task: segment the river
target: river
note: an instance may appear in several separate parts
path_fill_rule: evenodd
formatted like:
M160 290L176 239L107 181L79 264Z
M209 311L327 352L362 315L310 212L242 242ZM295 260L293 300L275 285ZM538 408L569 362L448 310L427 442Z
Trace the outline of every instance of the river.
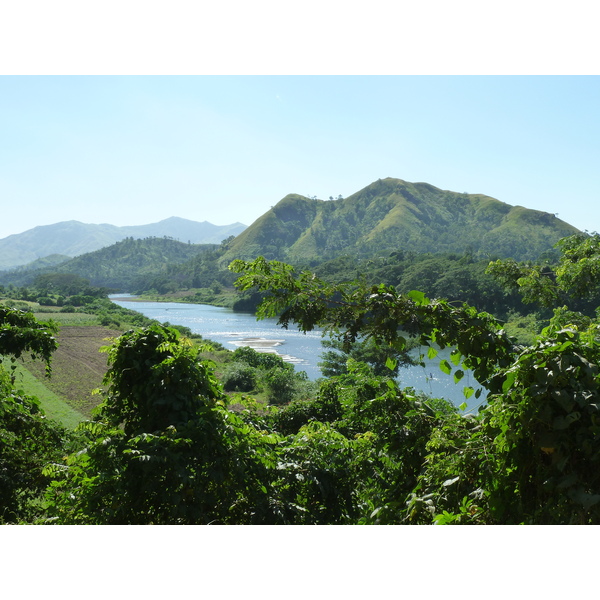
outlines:
M318 330L304 333L293 326L286 330L277 325L277 319L257 320L253 314L235 312L230 309L208 305L167 302L133 302L131 295L119 294L109 298L118 305L136 311L159 322L185 326L206 339L215 341L232 350L240 346L250 346L261 352L272 352L282 356L284 360L294 364L296 369L304 371L312 381L322 376L317 364L320 360L322 332ZM439 361L444 358L449 359L450 350L440 351L435 360L425 360L425 367L416 366L400 369L399 377L402 387L411 387L437 397L444 397L458 406L466 401L467 412L473 410L482 403L483 398L465 400L462 390L464 386L479 387L472 375L467 370L462 381L457 386L451 376L444 374L439 368Z

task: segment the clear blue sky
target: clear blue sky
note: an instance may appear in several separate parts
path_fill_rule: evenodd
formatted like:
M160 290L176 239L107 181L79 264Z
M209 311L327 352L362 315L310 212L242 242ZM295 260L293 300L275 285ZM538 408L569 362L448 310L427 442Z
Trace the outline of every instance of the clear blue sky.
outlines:
M222 225L239 222L249 225L288 193L346 197L380 178L395 177L412 182L426 182L446 190L486 194L507 203L550 212L581 229L600 230L598 175L600 164L600 76L56 76L4 76L0 78L0 193L5 210L0 225L0 238L38 226L73 219L88 223L144 224L175 216Z

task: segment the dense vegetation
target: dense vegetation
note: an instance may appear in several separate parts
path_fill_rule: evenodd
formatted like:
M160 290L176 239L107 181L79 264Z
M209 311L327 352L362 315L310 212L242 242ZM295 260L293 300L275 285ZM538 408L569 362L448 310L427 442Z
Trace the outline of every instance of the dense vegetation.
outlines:
M559 244L560 262L541 264L496 261L487 268L490 275L552 313L548 324L526 345L515 342L496 318L467 304L432 298L414 289L404 292L389 284L331 282L276 260L235 261L231 267L241 289L258 291L263 298L258 316L277 315L282 325L296 323L305 330L324 325L335 335L331 350L344 354L344 362L329 356L330 375L311 387L275 358L240 349L223 368L206 359L209 345L194 342L175 328L154 323L128 330L107 349L109 363L100 404L93 419L82 423L76 434L57 427L43 417L36 401L18 390L9 370L2 371L1 385L3 418L0 427L2 473L9 485L4 488L2 522L121 524L261 523L265 524L438 523L510 524L515 523L600 523L600 423L600 343L598 318L591 308L598 304L600 235L568 237ZM393 375L412 339L429 348L429 357L445 346L454 350L439 366L460 384L467 367L488 390L487 406L476 415L463 416L448 402L400 389ZM14 307L0 311L0 352L8 358L31 352L48 364L55 345L52 329ZM261 388L269 403L257 402L244 391ZM478 395L480 390L466 387L465 396Z
M45 259L51 255L63 255L62 260L92 252L114 244L126 238L139 239L150 238L167 238L195 244L219 244L223 239L238 234L246 228L240 223L223 226L217 226L207 222L198 222L174 217L159 222L146 225L117 227L109 224L86 224L76 221L69 221L36 227L19 234L0 239L0 270L14 269L16 267L28 269L42 267L39 261Z
M127 238L113 245L66 260L57 256L0 274L0 286L36 287L36 278L57 273L69 273L86 279L94 286L152 296L168 294L177 301L206 302L254 311L261 298L256 294L237 295L233 287L234 278L227 267L234 258L252 259L257 256L286 261L298 268L311 268L327 281L343 281L363 277L371 284L383 282L408 290L418 289L431 296L466 302L506 319L510 312L524 313L519 295L503 290L485 271L490 260L511 258L515 260L557 261L559 255L553 246L560 238L577 233L576 229L550 214L509 205L489 197L444 191L423 183L412 184L398 179L387 178L373 183L346 199L340 197L326 201L295 195L288 195L237 237L231 236L218 244L194 244L177 241L171 237Z
M512 257L517 260L535 260L561 238L577 233L576 229L551 214L506 204L487 196L446 191L424 183L410 183L390 177L373 183L348 198L324 201L293 194L287 196L237 237L221 261L224 266L236 258L251 259L260 255L270 259L283 260L292 264L312 266L347 253L354 258L372 258L407 248L418 253L469 253L487 259Z
M34 285L38 288L45 277L59 273L64 274L76 275L89 281L92 285L117 290L137 290L140 286L148 290L154 281L160 281L165 278L171 265L183 263L200 254L213 251L219 245L198 245L179 242L169 238L149 238L138 240L129 237L119 242L96 251L82 255L56 265L35 269L19 269L4 274L0 280L6 285L21 286Z

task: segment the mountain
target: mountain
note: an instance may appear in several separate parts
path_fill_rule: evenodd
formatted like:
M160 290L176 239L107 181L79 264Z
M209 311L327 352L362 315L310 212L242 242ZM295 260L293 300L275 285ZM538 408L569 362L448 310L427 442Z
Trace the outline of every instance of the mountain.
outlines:
M27 231L0 239L0 271L27 264L38 259L54 254L60 254L73 257L109 246L128 237L139 239L150 237L169 237L186 243L199 244L217 244L228 237L237 235L247 227L240 223L223 226L217 226L207 222L197 222L176 217L172 217L159 222L146 225L120 227L108 224L86 224L76 221L67 221L49 225L36 227Z
M537 259L539 255L550 250L560 238L578 233L577 229L549 213L510 205L485 195L460 193L443 190L426 183L410 183L396 178L386 178L375 182L345 199L325 201L293 194L288 195L234 239L220 262L224 265L236 258L252 259L259 255L296 264L313 264L342 255L348 255L365 258L401 250L410 250L418 253L465 252L491 258Z
M71 260L71 257L60 254L51 254L35 260L27 264L16 267L11 271L22 273L26 273L30 271L34 271L51 267L55 267L67 261Z
M98 250L75 257L55 265L49 264L36 269L28 268L18 268L8 272L0 273L0 283L4 285L27 286L37 279L46 279L53 274L73 274L88 280L91 285L129 291L135 288L138 281L163 277L173 265L183 264L195 257L213 252L221 246L214 244L190 244L177 241L167 237L151 237L143 239L135 239L128 237L116 243ZM41 263L43 259L32 264Z

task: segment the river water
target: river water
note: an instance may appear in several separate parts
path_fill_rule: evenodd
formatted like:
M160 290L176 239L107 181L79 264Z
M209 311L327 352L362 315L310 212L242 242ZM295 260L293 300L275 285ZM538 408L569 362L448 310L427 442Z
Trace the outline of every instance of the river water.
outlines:
M318 330L303 333L293 326L286 330L277 325L277 319L257 320L253 314L235 312L230 309L208 305L167 302L133 302L131 295L122 294L111 296L111 300L120 306L136 311L159 322L184 326L208 340L215 341L232 350L241 346L250 346L261 352L272 352L282 356L284 360L294 364L296 369L306 372L310 379L314 380L322 376L317 364L320 360L322 332ZM480 387L468 370L460 384L454 384L453 377L445 374L439 368L439 361L444 358L449 359L450 349L445 349L433 360L425 359L425 367L415 366L401 369L398 378L403 387L411 387L436 397L444 397L458 406L466 401L468 411L475 410L482 402L484 397L465 400L463 393L463 386Z

